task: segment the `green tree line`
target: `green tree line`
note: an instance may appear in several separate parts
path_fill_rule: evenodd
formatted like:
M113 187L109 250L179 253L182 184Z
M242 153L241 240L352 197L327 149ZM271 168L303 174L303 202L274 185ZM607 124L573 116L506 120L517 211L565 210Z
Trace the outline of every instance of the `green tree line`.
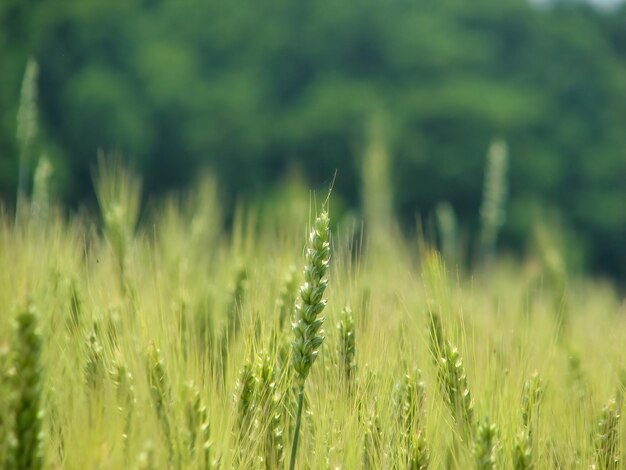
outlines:
M328 180L337 168L336 195L350 206L358 206L362 155L367 142L367 124L373 115L384 116L396 213L409 225L417 214L429 214L442 199L451 202L463 224L472 225L480 205L485 155L493 138L506 139L510 153L508 214L502 240L512 248L521 248L538 213L550 218L555 212L576 237L592 268L619 275L626 274L626 6L609 12L571 1L539 6L524 0L360 0L356 2L281 0L223 2L212 0L161 1L157 0L94 1L3 0L0 6L0 193L6 202L15 199L19 156L15 135L20 86L29 55L39 63L39 137L35 154L45 151L53 164L58 195L72 205L93 197L91 174L98 149L118 150L143 174L146 191L155 193L186 186L200 169L209 166L230 198L261 195L275 182L296 167L312 186Z

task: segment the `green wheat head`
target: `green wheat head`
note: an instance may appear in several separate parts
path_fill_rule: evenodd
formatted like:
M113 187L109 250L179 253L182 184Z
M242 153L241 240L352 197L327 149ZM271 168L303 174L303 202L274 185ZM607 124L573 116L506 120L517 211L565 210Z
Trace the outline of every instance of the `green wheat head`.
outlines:
M40 363L42 340L37 325L37 315L33 307L29 306L18 314L16 319L13 349L13 365L15 372L13 380L14 403L13 407L14 417L14 450L10 467L19 470L36 470L43 467L42 431L42 372Z
M461 427L466 437L471 438L474 433L474 414L473 401L461 355L456 347L445 339L443 328L440 317L437 313L431 312L429 318L430 352L434 363L437 368L437 376L439 384L444 396L444 400L450 409L455 420Z
M284 442L283 437L282 405L280 401L280 396L277 390L278 370L275 365L274 359L268 354L262 351L256 356L255 367L255 379L256 383L255 394L256 409L261 431L265 434L261 458L267 468L277 468L283 461Z
M596 429L595 438L595 468L605 470L615 470L620 468L619 423L621 416L619 407L615 399L611 399L603 408L600 414Z
M375 400L372 409L365 421L365 430L363 446L363 469L372 470L379 468L382 459L383 433L383 429L381 419L378 410L378 406Z
M118 412L124 416L124 428L123 437L125 458L129 458L127 454L129 437L131 432L132 421L136 403L136 396L133 376L122 359L121 354L118 354L118 356L113 362L112 368L110 372L111 379L115 388L117 401Z
M327 302L323 297L328 281L326 277L329 268L330 256L330 219L325 208L316 219L309 234L305 250L304 284L300 287L300 301L296 305L294 322L291 327L295 337L292 343L292 362L297 385L298 403L289 468L295 470L299 437L304 400L304 386L311 367L319 354L319 350L325 338L322 328L324 318L319 316L325 307Z
M10 450L10 440L12 428L11 412L11 408L9 400L4 400L0 401L0 468L6 468ZM10 350L8 345L0 345L0 394L4 397L11 397L12 392L10 386L11 379L10 362Z
M488 258L492 257L494 252L499 229L504 223L506 215L505 207L507 196L507 180L508 150L506 142L498 140L492 143L488 152L485 172L484 183L483 201L480 209L480 213L482 224L480 238L482 256Z
M474 443L473 452L475 460L475 468L478 470L494 470L499 468L499 455L500 447L498 435L499 434L497 425L487 419L485 419L479 423L476 434L476 439Z
M202 469L207 469L212 468L213 464L211 460L211 451L212 443L210 437L210 429L208 409L198 387L191 382L186 383L184 392L185 400L186 435L187 453L190 459L194 459L198 467Z
M106 374L106 369L104 361L104 352L103 347L97 335L97 327L87 336L87 359L84 371L85 382L90 395L101 393L103 389L103 386Z
M412 372L405 374L402 379L396 386L394 403L398 420L398 429L396 433L401 437L398 442L401 462L409 468L424 469L428 467L430 458L425 436L425 419L424 415L425 393L425 385L421 378L421 372L418 368Z
M327 302L323 297L328 283L326 276L329 268L330 254L330 238L329 217L327 212L323 211L316 219L308 239L305 254L304 283L300 289L300 302L296 305L295 314L295 321L292 328L295 338L292 344L292 363L299 382L303 384L309 373L311 366L315 361L325 337L322 328L324 318L319 316L325 307Z
M281 289L277 303L279 314L278 316L279 320L279 331L283 330L284 326L290 319L293 313L295 304L297 285L296 270L294 266L291 266Z
M20 215L23 209L24 199L27 195L28 189L29 174L31 169L35 143L38 131L38 90L37 86L39 71L39 67L35 59L29 58L26 67L22 83L17 117L16 136L17 145L19 152L19 166L18 183L17 206L17 215Z
M53 167L48 157L44 154L40 158L36 167L33 180L33 192L31 204L31 211L32 215L41 221L45 221L47 219L50 206L50 182L53 171Z
M107 160L102 152L98 157L98 170L94 178L94 184L104 226L105 237L111 246L119 267L121 287L127 294L130 287L126 278L127 259L140 212L141 192L142 185L140 179L128 169L122 166L119 156Z
M342 311L337 327L339 335L339 355L343 376L348 383L352 384L355 380L357 367L356 356L356 349L355 326L354 316L350 307L346 306Z
M164 440L168 450L170 464L173 465L178 463L177 447L175 441L171 423L170 410L172 402L171 389L164 363L159 349L154 344L150 344L146 355L147 363L147 369L149 389L155 411L162 430Z
M538 416L544 392L543 388L543 384L539 375L536 372L531 378L525 382L521 400L521 417L522 423L520 429L514 438L513 447L513 463L515 470L530 470L535 468L536 455L534 453L534 435L535 437Z
M237 271L236 278L234 284L230 290L230 298L226 313L226 324L221 339L221 364L223 377L225 380L225 376L231 343L235 341L239 334L241 327L243 304L247 287L247 272L244 266L240 266Z
M254 412L254 398L256 383L253 365L250 361L246 361L239 374L236 387L235 399L238 410L238 424L241 436L246 435L250 430Z

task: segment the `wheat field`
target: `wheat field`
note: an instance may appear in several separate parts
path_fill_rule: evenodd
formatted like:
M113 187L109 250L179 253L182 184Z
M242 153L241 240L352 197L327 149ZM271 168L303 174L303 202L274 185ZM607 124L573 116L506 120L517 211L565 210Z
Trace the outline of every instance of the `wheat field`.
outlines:
M392 220L363 226L354 214L334 220L333 200L310 196L284 198L271 213L260 206L238 206L231 229L226 232L216 182L207 176L191 193L140 207L140 183L120 167L102 163L96 183L100 213L65 215L49 201L35 198L15 216L4 210L0 218L0 397L0 458L5 468L218 469L234 468L425 469L623 468L624 424L620 419L625 381L626 307L610 283L570 276L564 268L557 244L546 241L522 262L499 257L471 271L457 266L445 246L421 236L402 236ZM319 214L330 216L328 252L323 251Z

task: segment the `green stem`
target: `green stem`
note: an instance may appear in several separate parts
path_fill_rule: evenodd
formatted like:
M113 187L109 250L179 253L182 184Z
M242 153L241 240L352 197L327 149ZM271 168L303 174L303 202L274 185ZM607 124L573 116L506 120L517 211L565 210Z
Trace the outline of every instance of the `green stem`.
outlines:
M304 394L304 382L300 386L298 397L298 407L296 419L294 435L291 453L290 464L289 469L294 470L295 468L296 459L300 428Z

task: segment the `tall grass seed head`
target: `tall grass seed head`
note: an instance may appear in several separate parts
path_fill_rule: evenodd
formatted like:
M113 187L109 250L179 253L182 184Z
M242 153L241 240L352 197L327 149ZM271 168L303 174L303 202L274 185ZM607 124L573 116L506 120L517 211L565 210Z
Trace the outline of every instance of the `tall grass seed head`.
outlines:
M355 329L355 323L353 314L351 308L347 306L342 311L340 320L337 326L339 333L339 353L344 376L348 381L354 378L356 370L356 352Z
M22 470L31 469L36 470L42 468L43 464L42 447L42 373L40 361L42 346L42 339L37 326L37 315L33 307L29 306L17 316L15 324L15 340L13 348L13 366L16 373L12 376L14 391L14 403L13 407L14 419L14 449L12 465L14 469Z
M292 345L292 361L299 380L303 383L308 375L311 366L317 357L319 349L325 338L322 328L324 318L319 316L325 307L327 302L323 297L328 281L326 277L329 268L330 252L330 239L329 216L324 210L316 220L308 238L305 255L304 282L300 290L300 301L296 306L296 313L293 328L295 339Z
M478 426L476 439L473 451L477 470L495 470L498 466L500 445L498 441L498 428L496 424L485 418Z

